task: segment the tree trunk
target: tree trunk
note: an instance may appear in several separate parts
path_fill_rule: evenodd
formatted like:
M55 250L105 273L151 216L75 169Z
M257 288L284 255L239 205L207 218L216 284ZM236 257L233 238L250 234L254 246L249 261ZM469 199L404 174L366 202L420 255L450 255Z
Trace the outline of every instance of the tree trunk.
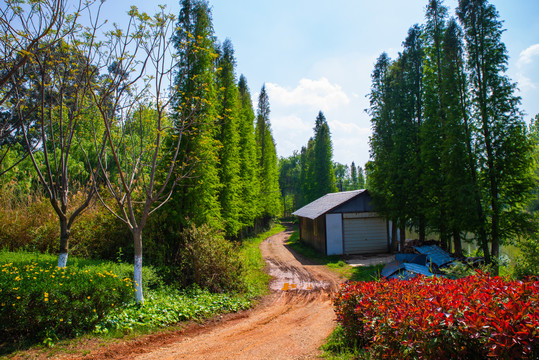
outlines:
M457 229L453 229L453 235L454 249L455 255L459 256L459 257L463 256L462 245L461 240L460 233Z
M419 226L418 224L419 230L419 240L421 241L425 241L426 239L426 221L425 216L422 212L419 216Z
M406 237L406 229L404 225L401 225L400 230L400 250L401 252L404 250Z
M136 302L142 304L144 303L142 283L142 228L136 228L132 230L134 242L134 251L135 249L134 258L134 278L135 292Z
M440 238L441 248L446 251L450 250L448 244L449 246L448 236L445 223L446 220L445 211L442 209L440 213L441 220L440 225Z
M395 221L391 221L391 252L394 253L398 252L398 246L399 248L398 239L398 232L397 225Z
M67 263L68 253L68 245L70 234L70 230L68 227L67 219L60 217L60 245L59 250L58 267L62 268L66 267Z

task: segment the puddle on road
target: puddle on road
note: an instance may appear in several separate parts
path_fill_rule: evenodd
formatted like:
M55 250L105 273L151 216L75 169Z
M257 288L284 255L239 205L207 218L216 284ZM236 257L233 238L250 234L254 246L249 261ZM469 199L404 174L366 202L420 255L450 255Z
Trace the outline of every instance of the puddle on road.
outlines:
M303 290L310 291L328 288L330 286L329 282L321 281L316 280L309 272L303 269L283 265L267 259L266 260L269 266L269 273L273 278L270 284L270 289L276 291L280 290L284 291Z

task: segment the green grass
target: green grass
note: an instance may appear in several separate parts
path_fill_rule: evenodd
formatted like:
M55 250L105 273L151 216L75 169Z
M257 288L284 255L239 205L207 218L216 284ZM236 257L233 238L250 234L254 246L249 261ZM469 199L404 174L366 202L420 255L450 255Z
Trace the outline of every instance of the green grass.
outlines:
M285 230L287 228L280 224L276 224L269 231L259 234L256 237L247 239L243 241L240 247L240 256L244 267L243 276L243 280L247 287L247 293L252 297L258 297L267 293L270 276L263 271L266 265L259 249L260 244L267 238L280 232Z
M335 329L330 335L327 339L325 344L320 347L323 352L322 357L326 359L333 360L346 360L359 359L364 352L364 350L360 349L356 346L348 344L344 341L345 337L342 327L339 324Z

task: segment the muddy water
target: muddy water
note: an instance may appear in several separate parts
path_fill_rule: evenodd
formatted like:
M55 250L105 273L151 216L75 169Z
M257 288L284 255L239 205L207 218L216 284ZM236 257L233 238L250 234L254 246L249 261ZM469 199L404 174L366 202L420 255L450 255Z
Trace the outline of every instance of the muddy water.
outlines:
M268 266L268 272L273 278L269 285L271 290L278 291L290 291L299 290L314 291L318 290L329 289L331 283L327 281L319 281L308 271L302 267L301 268L277 261L273 259L266 259Z

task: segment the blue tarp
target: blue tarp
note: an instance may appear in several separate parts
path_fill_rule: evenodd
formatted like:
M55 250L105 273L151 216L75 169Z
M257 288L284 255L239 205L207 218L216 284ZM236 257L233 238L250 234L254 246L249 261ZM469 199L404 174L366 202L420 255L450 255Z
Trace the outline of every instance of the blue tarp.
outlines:
M428 245L424 246L414 247L415 250L422 254L426 255L429 261L438 267L442 267L449 264L455 260L450 254L443 250L439 247L434 245Z
M428 267L426 266L413 263L395 261L388 264L382 269L381 274L384 277L388 279L402 279L407 280L416 276L420 274L426 276L435 276L435 274L431 273Z

